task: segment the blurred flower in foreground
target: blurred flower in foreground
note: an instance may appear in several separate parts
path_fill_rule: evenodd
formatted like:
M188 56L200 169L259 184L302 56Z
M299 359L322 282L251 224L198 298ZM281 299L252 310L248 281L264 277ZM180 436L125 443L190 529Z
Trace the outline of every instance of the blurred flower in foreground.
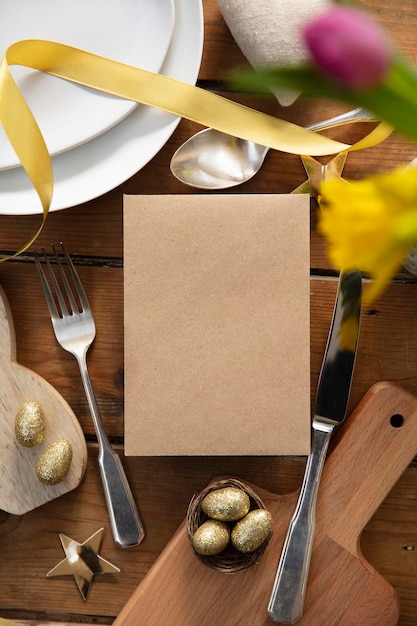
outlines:
M394 49L387 36L381 29L363 10L337 5L320 15L315 20L304 27L305 42L312 58L309 65L289 67L248 68L238 71L232 79L235 87L268 92L282 88L300 90L304 96L317 96L333 98L357 106L361 106L389 124L396 130L417 143L417 74L414 68Z
M360 181L351 182L341 179L331 179L323 182L319 199L321 208L319 230L327 239L329 257L336 268L353 269L358 267L372 275L374 282L365 290L364 301L368 303L378 297L385 287L387 282L398 269L411 248L417 240L417 168L404 166L386 174L369 177Z
M365 14L361 11L346 7L333 7L313 20L303 29L303 38L317 66L323 70L331 77L339 81L350 89L361 90L373 87L384 79L388 73L392 59L392 48L385 31Z
M304 40L312 58L309 65L286 68L247 69L238 73L234 82L236 86L266 91L278 88L299 89L306 96L318 96L332 98L367 109L400 133L417 143L417 72L393 47L384 31L364 11L336 4L304 27ZM364 300L369 303L379 295L417 242L417 169L405 166L387 174L366 178L362 181L326 180L320 187L320 203L319 230L326 238L331 261L338 268L350 269L357 268L370 273L375 280L364 294Z

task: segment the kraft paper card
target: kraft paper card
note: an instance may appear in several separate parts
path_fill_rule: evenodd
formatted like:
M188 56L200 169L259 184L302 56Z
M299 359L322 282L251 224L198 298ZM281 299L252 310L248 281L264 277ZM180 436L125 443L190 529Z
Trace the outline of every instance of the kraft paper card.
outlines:
M124 203L125 367L125 454L142 456L179 455L307 455L310 450L311 418L310 414L309 199L308 195L205 195L126 196Z

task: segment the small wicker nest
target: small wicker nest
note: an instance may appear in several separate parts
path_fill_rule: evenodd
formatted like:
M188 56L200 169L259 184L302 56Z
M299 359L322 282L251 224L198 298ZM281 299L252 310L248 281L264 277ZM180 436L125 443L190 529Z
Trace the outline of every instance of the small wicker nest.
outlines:
M246 492L250 500L250 510L266 508L257 494L246 484L237 479L232 478L218 480L210 484L198 494L194 495L190 502L187 513L187 531L189 540L194 553L205 565L225 573L234 573L248 568L257 564L265 551L271 537L272 531L260 547L250 553L243 553L239 551L230 543L228 547L220 554L208 556L201 555L194 551L192 544L192 539L195 532L200 525L209 519L201 508L201 504L206 495L215 490L227 487L236 487Z

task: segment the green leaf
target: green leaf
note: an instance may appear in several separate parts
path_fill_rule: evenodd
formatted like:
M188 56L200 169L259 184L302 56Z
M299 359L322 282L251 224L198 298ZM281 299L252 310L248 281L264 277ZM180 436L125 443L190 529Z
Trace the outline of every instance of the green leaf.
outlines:
M403 59L399 57L394 60L389 76L385 81L372 89L361 91L354 91L320 73L313 67L270 68L256 71L250 67L234 74L231 80L233 88L265 93L281 88L300 90L304 96L314 96L330 98L357 106L362 106L390 125L397 131L413 141L417 142L417 75L414 69Z

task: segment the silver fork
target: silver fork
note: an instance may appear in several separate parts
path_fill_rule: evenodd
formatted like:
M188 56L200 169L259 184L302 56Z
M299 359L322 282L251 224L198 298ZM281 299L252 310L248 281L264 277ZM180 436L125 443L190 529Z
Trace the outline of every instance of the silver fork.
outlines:
M76 358L92 416L99 447L98 461L113 535L115 542L122 547L136 546L143 540L145 533L120 458L113 449L105 432L97 403L95 398L87 368L87 352L93 341L96 333L95 324L91 309L83 287L71 259L61 241L64 262L60 257L52 244L52 249L63 288L61 288L47 255L43 249L43 260L49 272L49 283L39 257L35 251L35 260L47 302L55 335L59 344ZM76 299L75 292L80 303L78 304ZM64 264L68 269L65 273Z

